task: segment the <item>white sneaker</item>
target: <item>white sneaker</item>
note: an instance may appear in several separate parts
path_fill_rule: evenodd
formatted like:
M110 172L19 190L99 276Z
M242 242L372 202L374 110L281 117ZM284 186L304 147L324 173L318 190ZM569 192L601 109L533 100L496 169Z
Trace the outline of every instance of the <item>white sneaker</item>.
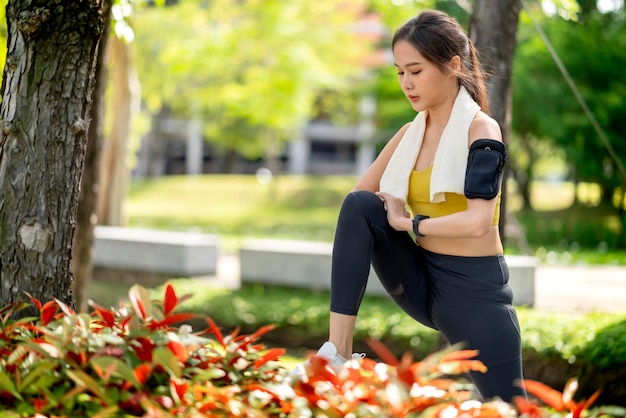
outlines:
M315 356L325 358L329 360L329 366L337 373L347 361L343 356L337 354L337 348L333 343L326 341L317 352ZM305 362L298 365L289 373L289 377L291 378L307 374L305 369L311 361L307 359ZM365 357L365 353L353 353L352 359L359 359Z
M325 358L329 360L329 365L337 372L343 365L347 360L347 359L337 353L337 348L332 342L326 341L320 348L316 354L316 356Z

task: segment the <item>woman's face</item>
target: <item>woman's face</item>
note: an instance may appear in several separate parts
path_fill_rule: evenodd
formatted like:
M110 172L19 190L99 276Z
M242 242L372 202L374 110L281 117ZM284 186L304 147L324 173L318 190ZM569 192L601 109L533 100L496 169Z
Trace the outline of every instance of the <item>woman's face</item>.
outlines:
M438 66L424 58L422 54L411 44L405 40L400 40L393 47L394 63L398 71L398 80L403 91L415 111L420 112L437 106L445 101L457 85L456 78L453 73L445 73L440 70Z

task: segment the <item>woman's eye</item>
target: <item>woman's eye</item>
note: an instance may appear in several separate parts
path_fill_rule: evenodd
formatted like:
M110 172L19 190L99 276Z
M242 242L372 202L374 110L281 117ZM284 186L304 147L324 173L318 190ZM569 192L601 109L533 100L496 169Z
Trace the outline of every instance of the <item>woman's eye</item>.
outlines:
M419 71L413 72L411 73L414 75L416 75L420 73L421 71L420 69Z
M397 75L402 75L405 73L401 72L398 72Z

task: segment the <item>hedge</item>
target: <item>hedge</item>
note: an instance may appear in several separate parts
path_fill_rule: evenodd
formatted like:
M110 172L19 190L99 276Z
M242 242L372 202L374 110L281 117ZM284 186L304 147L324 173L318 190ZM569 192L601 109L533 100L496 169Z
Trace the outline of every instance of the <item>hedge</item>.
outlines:
M522 333L525 378L540 380L556 389L562 389L570 377L577 377L580 385L579 396L589 398L597 388L603 388L598 402L626 406L626 314L564 314L517 307ZM328 336L328 292L257 284L245 284L238 290L218 289L194 280L181 279L172 282L177 290L184 293L192 292L195 297L184 306L189 310L211 316L226 329L241 327L244 332L249 332L268 324L274 324L276 328L264 337L268 344L289 348L304 356L306 351L319 347ZM417 323L400 311L392 301L386 298L366 295L362 304L355 334L355 350L374 355L365 342L367 337L373 337L383 342L398 356L410 351L416 358L422 358L446 346L439 333Z

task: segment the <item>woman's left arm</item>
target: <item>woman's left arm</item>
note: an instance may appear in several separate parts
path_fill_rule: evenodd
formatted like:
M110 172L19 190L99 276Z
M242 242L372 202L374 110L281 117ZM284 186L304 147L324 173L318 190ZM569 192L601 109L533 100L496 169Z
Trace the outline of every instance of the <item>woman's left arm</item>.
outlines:
M434 236L450 238L479 238L484 236L490 231L494 213L497 203L496 198L490 200L478 199L468 199L468 208L464 211L440 217L424 219L419 222L419 233L425 236ZM408 215L403 201L386 193L376 193L384 200L390 225L395 229L399 231L413 231L413 220Z
M434 236L452 238L479 238L484 236L490 231L498 197L489 200L478 198L468 200L467 210L436 218L422 219L419 224L419 233L425 236ZM501 131L497 122L482 112L478 112L470 128L468 148L477 139L491 139L502 141ZM385 201L390 225L396 230L413 231L413 220L407 216L403 201L387 194L379 193L380 197Z

